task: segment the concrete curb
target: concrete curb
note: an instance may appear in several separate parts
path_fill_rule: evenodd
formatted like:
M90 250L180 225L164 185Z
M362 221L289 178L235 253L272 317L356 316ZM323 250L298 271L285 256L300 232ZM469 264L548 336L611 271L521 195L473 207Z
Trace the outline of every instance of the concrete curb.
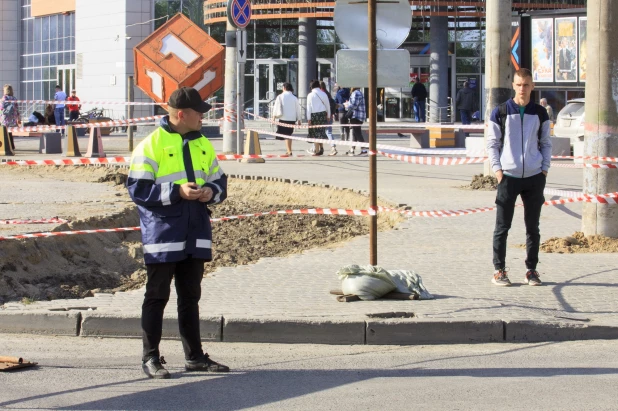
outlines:
M600 339L618 339L618 322L544 321L523 320L427 319L378 319L359 317L342 319L322 318L266 318L210 316L201 318L200 325L202 340L207 341L267 343L292 343L347 345L413 345L512 342L540 342ZM138 313L124 314L71 311L50 311L34 310L28 312L0 311L0 333L15 333L94 337L141 337L141 320ZM166 316L163 325L163 338L180 339L176 317Z
M142 337L140 316L122 315L114 315L88 312L82 314L81 329L79 335L85 337L94 336L117 337ZM202 317L200 320L200 332L203 340L208 341L221 341L221 331L222 317ZM166 316L163 321L163 338L180 338L178 326L177 318L173 317L171 318Z
M601 323L563 322L548 322L528 320L522 320L518 321L507 321L503 324L505 329L504 338L505 342L535 342L558 341L587 340L592 339L618 339L618 323Z
M284 343L333 344L365 344L365 323L364 319L342 321L338 320L306 319L239 318L232 317L224 319L223 328L223 341L228 342Z
M44 310L46 311L13 312L9 311L0 311L0 333L18 333L45 334L69 336L78 336L80 327L81 317L81 313L77 311L71 311L57 312Z
M502 342L504 337L503 332L504 328L503 321L497 320L480 321L476 320L426 320L422 319L406 320L393 319L389 320L367 320L366 344L377 345L412 345L435 344L458 344Z

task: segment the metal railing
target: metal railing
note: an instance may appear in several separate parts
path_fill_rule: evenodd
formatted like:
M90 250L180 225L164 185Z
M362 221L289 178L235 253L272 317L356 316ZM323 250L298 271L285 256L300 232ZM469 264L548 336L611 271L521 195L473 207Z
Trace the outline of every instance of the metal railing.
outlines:
M453 116L454 112L453 103L452 99L448 96L448 105L444 106L437 106L436 102L430 99L429 98L426 107L426 119L429 121L432 112L435 111L437 112L437 119L435 122L442 124L443 123L452 123L455 117Z

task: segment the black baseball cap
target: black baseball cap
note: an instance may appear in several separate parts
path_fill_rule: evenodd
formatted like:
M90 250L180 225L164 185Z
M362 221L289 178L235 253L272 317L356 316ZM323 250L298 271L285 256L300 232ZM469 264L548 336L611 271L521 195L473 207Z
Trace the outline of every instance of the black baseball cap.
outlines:
M204 113L208 112L213 107L204 101L203 101L199 93L196 89L189 87L183 87L174 91L169 98L168 105L173 108L178 109L192 109L197 112Z

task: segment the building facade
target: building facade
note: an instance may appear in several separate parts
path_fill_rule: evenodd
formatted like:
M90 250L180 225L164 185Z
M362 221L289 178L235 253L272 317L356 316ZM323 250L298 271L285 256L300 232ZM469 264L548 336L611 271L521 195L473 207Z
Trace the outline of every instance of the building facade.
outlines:
M53 98L55 84L61 85L66 92L75 89L82 100L121 102L127 100L127 77L133 74L133 48L155 29L182 8L194 22L203 23L202 27L221 44L225 44L226 17L226 1L216 0L109 0L102 2L87 0L0 0L0 83L13 85L17 97L23 100L47 100ZM285 81L291 82L301 96L309 90L299 90L303 81L298 78L305 67L309 77L324 80L332 87L336 80L335 56L337 51L347 47L337 37L333 23L334 1L306 0L302 2L266 0L253 0L251 24L247 27L248 38L247 61L245 68L245 110L267 115L268 106ZM448 31L447 42L439 52L448 55L448 75L441 82L447 95L453 98L465 79L478 90L479 106L482 102L485 44L484 1L461 0L457 1L411 0L412 29L401 47L410 51L411 57L410 77L418 76L428 85L431 68L431 29L438 27L436 18L443 18L443 26ZM546 0L513 0L514 20L520 21L522 15L547 12L562 13L586 6L586 0L565 0L559 3ZM396 89L385 88L379 92L384 118L412 118L410 88ZM570 96L579 96L583 91L582 83L557 83L540 87L542 95L556 101L555 110ZM104 106L108 117L119 119L126 115L124 106ZM137 106L135 116L153 113L153 107ZM300 24L311 29L306 31L307 41L299 41ZM312 48L316 59L305 60L306 47ZM137 89L135 101L150 101ZM522 47L529 41L522 37ZM42 109L39 105L26 110ZM221 90L218 94L221 101L223 94Z

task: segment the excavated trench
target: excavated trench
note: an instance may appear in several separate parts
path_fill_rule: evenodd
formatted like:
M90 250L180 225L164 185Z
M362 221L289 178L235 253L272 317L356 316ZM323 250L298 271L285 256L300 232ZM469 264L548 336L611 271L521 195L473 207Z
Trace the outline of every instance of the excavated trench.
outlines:
M63 298L83 298L97 292L115 292L139 288L146 282L139 231L126 232L61 236L0 241L0 304L11 301L25 302ZM218 268L254 263L263 257L283 256L318 247L332 246L368 232L367 218L351 216L311 215L271 215L213 223L214 261L206 265L206 275ZM94 201L73 201L60 208L58 217L69 219L69 223L53 226L35 226L38 231L65 231L87 229L129 227L139 226L138 215L122 184L126 178L126 169L92 168L88 170L76 168L51 167L46 170L35 168L38 175L66 184L90 184L95 183L106 196L104 200L96 200L97 207L89 209ZM309 185L291 184L280 181L250 180L230 178L228 199L222 204L212 207L213 218L277 210L326 207L331 208L366 209L368 205L367 195L347 190ZM402 219L398 214L381 214L378 219L379 230L393 229ZM22 183L28 181L27 169L9 171ZM27 201L14 201L11 210L30 206ZM32 232L32 227L20 226L21 233ZM15 227L12 232L0 231L0 236L14 234ZM12 177L3 173L3 178L7 179ZM394 205L382 202L386 207Z

